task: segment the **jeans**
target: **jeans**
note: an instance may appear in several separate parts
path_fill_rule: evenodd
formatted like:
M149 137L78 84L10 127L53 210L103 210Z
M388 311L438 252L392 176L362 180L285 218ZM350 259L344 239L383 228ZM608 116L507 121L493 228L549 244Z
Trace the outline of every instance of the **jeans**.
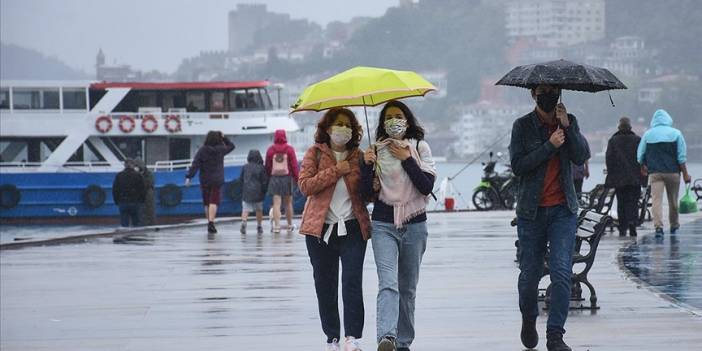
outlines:
M119 204L120 219L121 227L129 227L131 222L131 226L140 226L140 219L141 205L137 203L129 203L125 204Z
M638 216L637 212L638 208L638 200L640 197L640 193L641 189L639 185L629 185L616 188L617 208L619 231L624 232L632 227L636 227L638 223Z
M377 270L379 284L377 300L377 337L379 342L384 336L396 337L397 347L410 347L415 335L414 324L414 317L416 290L422 258L425 251L428 236L426 222L408 224L398 231L393 223L372 221L372 243Z
M340 320L338 308L338 289L339 259L342 264L342 289L344 312L344 328L346 336L351 336L361 339L364 322L364 308L362 292L362 281L363 265L367 243L363 238L359 224L356 220L346 221L347 235L338 238L336 224L329 239L328 245L322 239L311 236L306 236L306 244L310 261L312 265L320 318L323 331L329 344L334 339L340 340ZM326 232L329 224L324 224L322 233Z
M548 244L549 250L548 265L550 272L551 285L549 313L547 324L547 329L565 333L564 327L568 314L571 291L572 258L574 249L577 217L564 204L550 207L539 207L534 221L518 217L518 233L520 249L519 260L520 272L518 281L519 305L523 320L535 321L539 313L537 300L539 282L543 273L545 252Z
M669 220L671 228L677 228L680 226L678 212L678 195L680 184L680 173L651 173L649 176L651 186L652 206L652 215L655 228L663 228L662 209L663 193L665 189L667 195L669 211Z

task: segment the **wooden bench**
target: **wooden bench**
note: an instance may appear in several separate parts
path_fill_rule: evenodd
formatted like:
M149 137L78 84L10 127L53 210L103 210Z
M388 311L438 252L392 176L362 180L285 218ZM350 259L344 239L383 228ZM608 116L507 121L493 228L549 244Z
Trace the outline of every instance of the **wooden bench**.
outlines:
M571 290L571 309L586 310L595 310L599 309L597 302L597 296L595 288L590 282L588 278L588 274L593 266L599 243L607 227L611 224L612 219L609 215L600 213L590 209L585 209L580 212L577 221L577 227L574 251L572 263L573 271L571 278L572 287ZM550 289L551 285L544 289L540 289L539 300L545 303L544 309L548 309L550 302ZM582 284L588 288L590 295L589 299L590 305L586 307L583 303L585 300L582 295L583 289ZM550 273L548 266L548 248L545 256L543 273L542 278ZM517 260L519 256L519 245L517 240L514 245L517 247ZM516 226L516 220L512 220L512 226ZM584 268L576 271L580 265L584 265Z

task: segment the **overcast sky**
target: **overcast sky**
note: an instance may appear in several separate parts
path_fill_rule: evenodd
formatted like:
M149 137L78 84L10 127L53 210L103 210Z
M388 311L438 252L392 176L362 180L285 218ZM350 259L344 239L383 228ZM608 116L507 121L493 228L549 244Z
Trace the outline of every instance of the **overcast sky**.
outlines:
M356 16L381 16L388 7L398 5L398 0L186 0L0 0L0 40L7 44L15 44L40 51L49 56L55 56L69 65L93 74L96 52L101 47L107 56L108 63L126 63L143 70L156 69L167 72L173 72L183 58L197 55L201 50L227 50L227 14L239 3L266 3L270 11L291 14L292 18L307 18L323 25L334 20L346 21Z

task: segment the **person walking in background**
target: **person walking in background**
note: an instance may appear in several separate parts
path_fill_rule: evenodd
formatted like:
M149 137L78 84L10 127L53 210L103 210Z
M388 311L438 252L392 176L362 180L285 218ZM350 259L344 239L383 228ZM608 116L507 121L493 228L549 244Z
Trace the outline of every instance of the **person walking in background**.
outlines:
M113 183L112 190L113 200L119 209L120 215L120 222L122 227L136 226L140 226L140 215L145 199L145 186L143 177L138 171L137 163L131 159L127 159L124 163L124 169L116 175Z
M536 320L539 314L537 299L539 282L542 277L546 247L549 247L548 266L550 271L551 289L551 300L547 325L547 351L571 351L570 347L563 341L564 327L568 315L571 291L572 257L574 251L578 203L571 173L571 163L582 166L590 157L590 152L584 137L580 132L576 117L567 113L565 106L558 102L561 92L560 88L550 85L540 85L531 89L531 94L536 103L535 110L516 120L513 125L509 149L512 169L515 175L520 177L516 212L520 252L519 257L520 274L518 280L519 305L522 316L521 341L526 348L535 348L538 343L538 333L536 329Z
M262 225L263 219L263 202L266 192L268 180L268 176L266 172L261 154L258 150L251 149L247 157L247 163L242 169L240 176L240 181L242 193L241 233L246 235L247 220L249 213L255 211L257 226L257 233L262 235L263 231Z
M669 210L670 233L675 234L680 226L678 219L678 195L680 183L680 175L682 171L684 183L690 183L691 179L686 166L686 146L684 138L680 131L672 127L673 119L665 110L659 109L654 114L651 121L650 129L646 131L640 141L637 151L637 161L641 166L641 174L648 174L651 186L652 204L652 215L654 223L656 237L662 237L664 233L662 217L662 199L664 189L667 194Z
M294 228L292 223L293 211L292 197L293 193L293 181L297 184L299 176L299 169L294 148L288 144L285 131L281 129L275 131L274 138L274 144L269 147L266 154L266 160L265 165L269 180L268 193L273 196L273 206L272 210L273 218L272 233L280 233L281 203L284 203L288 227L288 231L292 232Z
M154 178L153 174L146 166L144 161L140 159L136 159L135 161L140 173L143 177L145 189L145 200L142 208L141 225L148 226L156 224L155 217Z
M348 109L337 108L327 111L318 124L315 136L315 144L307 150L303 159L298 188L308 197L299 233L306 236L306 244L312 267L322 329L327 339L326 351L339 351L340 331L338 300L339 260L342 264L342 291L344 310L344 326L345 338L342 351L361 351L359 340L362 336L364 321L364 308L362 288L363 265L367 242L370 236L370 221L368 211L360 193L361 181L360 165L361 153L358 147L362 137L362 129L352 112Z
M640 168L636 158L637 149L641 138L633 132L629 118L623 117L619 120L618 131L609 139L606 154L606 165L607 173L605 185L610 188L615 188L617 201L618 227L620 236L626 236L628 229L630 236L637 236L636 228L638 224L638 217L637 213L638 201L641 194L640 173Z
M422 258L426 248L428 234L426 222L426 205L434 185L436 172L429 144L424 139L424 131L411 111L403 102L390 101L381 109L375 144L365 152L362 167L362 190L367 199L377 196L372 213L372 242L378 277L377 314L378 351L409 350L415 336L414 317L416 290Z
M213 234L217 232L214 222L219 204L221 200L221 187L224 182L224 156L235 149L235 145L230 141L219 131L209 131L205 139L205 143L197 152L186 177L185 185L189 186L192 179L199 170L199 177L201 190L205 213L208 223L208 233Z

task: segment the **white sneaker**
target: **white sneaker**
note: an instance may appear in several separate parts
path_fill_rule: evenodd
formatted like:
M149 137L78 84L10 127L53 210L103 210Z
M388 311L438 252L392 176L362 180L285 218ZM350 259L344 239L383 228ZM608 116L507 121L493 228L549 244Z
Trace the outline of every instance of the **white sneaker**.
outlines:
M344 351L362 351L360 345L360 341L357 339L353 337L347 337L344 343Z
M340 348L340 346L337 339L333 339L332 343L327 343L325 351L341 351Z

